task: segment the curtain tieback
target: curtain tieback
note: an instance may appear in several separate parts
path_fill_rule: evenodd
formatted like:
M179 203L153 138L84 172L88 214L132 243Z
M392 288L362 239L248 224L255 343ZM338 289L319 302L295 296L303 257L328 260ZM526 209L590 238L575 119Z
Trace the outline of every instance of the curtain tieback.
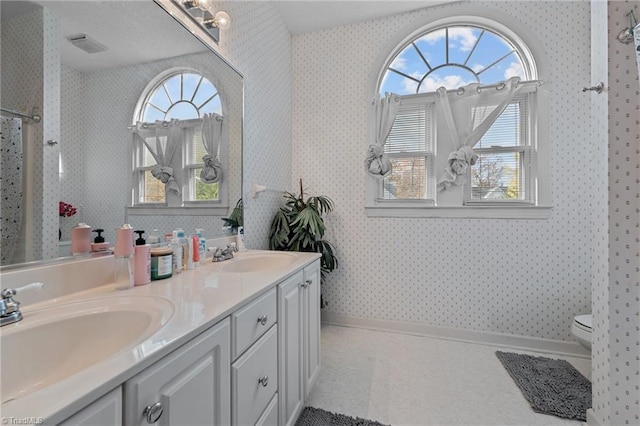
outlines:
M391 162L384 152L384 147L379 145L369 145L364 163L365 165L365 170L371 175L378 178L385 178L391 173L392 169Z
M203 183L212 184L221 181L222 177L222 166L218 159L210 154L207 154L202 157L204 164L203 168L201 171L200 176Z
M464 146L459 149L450 153L448 157L448 164L439 181L437 187L438 191L442 191L447 189L452 185L460 185L464 183L464 177L470 166L474 165L478 158L471 147L467 146Z
M161 181L161 182L169 187L169 190L175 192L176 194L180 194L180 189L173 175L174 173L172 168L167 166L155 165L151 170L152 176Z

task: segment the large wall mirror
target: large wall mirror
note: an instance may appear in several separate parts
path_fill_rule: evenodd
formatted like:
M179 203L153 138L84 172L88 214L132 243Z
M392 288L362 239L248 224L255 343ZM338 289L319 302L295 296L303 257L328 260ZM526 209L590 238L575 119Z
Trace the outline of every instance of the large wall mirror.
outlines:
M116 228L125 223L146 231L158 230L160 236L182 227L188 235L200 227L208 239L233 233L222 219L240 211L242 164L242 117L243 77L221 57L196 37L154 1L3 1L1 5L1 108L42 116L39 122L2 111L2 196L0 207L2 215L2 266L61 258L69 253L70 230L81 221L96 229L101 228L106 241L114 243ZM174 123L185 128L170 165L174 174L173 190L152 175L159 162L154 141L164 140L161 132ZM216 153L211 153L202 129L205 114L223 123L216 130ZM219 162L219 177L210 182L200 177L205 154Z

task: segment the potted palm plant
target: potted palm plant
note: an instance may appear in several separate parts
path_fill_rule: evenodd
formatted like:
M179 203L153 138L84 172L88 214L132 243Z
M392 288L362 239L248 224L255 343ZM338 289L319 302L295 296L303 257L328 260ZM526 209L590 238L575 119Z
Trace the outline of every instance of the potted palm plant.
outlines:
M285 202L275 215L271 225L269 236L269 249L274 250L309 252L316 252L321 254L321 274L323 283L327 274L338 267L338 261L335 255L333 246L330 242L323 239L326 228L324 222L323 215L333 210L334 204L330 198L325 196L309 196L305 199L305 195L302 184L302 179L300 179L300 191L299 195L287 192L284 193ZM322 300L320 305L325 306Z

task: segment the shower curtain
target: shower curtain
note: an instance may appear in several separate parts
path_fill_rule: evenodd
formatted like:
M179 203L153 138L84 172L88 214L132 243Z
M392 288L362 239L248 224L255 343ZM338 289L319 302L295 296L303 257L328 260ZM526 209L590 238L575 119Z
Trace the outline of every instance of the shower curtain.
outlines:
M23 164L22 119L12 118L0 117L1 128L0 133L1 146L0 165L0 220L0 264L8 264L11 260L21 232L22 222L23 188L22 182Z

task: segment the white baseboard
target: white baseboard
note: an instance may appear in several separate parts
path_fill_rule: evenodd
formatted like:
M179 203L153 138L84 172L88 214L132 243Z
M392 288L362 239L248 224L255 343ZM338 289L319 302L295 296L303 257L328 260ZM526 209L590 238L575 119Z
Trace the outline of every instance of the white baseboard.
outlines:
M604 426L597 418L593 409L591 408L587 410L587 425L590 426Z
M590 358L591 354L576 342L554 340L490 332L432 326L424 324L385 320L353 318L322 312L322 323L330 325L354 327L385 331L389 331L422 336L509 348L537 352L582 358Z

